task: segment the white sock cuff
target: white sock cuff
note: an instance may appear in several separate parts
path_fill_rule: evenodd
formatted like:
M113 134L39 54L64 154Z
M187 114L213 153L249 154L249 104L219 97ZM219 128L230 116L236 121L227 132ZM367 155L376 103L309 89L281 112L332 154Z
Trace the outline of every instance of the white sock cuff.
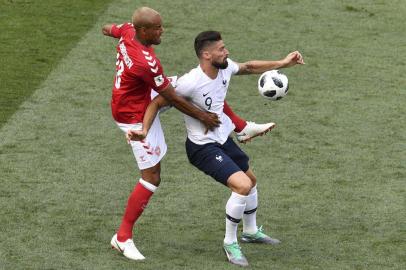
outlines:
M141 178L140 177L139 183L145 187L147 189L152 192L155 192L158 187L146 181Z
M232 193L230 197L230 199L232 199L234 203L239 204L246 204L247 196L243 195L233 192Z
M252 188L251 189L249 193L248 196L256 193L257 191L257 184Z

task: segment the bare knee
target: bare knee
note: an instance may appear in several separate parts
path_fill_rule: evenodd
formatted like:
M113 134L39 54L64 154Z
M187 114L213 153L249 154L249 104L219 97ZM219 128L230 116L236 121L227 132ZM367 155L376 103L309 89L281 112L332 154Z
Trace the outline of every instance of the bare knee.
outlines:
M251 188L253 188L256 184L257 180L255 175L253 173L251 169L249 169L244 173L250 178L251 182Z
M155 186L159 186L159 185L161 181L160 177L160 173L150 173L146 174L142 174L142 176L141 176L143 180L152 184Z
M228 186L232 191L237 193L241 195L248 195L252 187L252 182L251 180L245 173L241 172L237 172L230 176L227 183Z
M158 164L153 167L147 169L141 170L141 176L143 180L148 182L156 186L159 186L161 180L160 177L160 168L159 164Z
M237 189L233 192L235 192L242 195L248 195L252 187L251 182L249 181L245 181L241 183L235 188Z

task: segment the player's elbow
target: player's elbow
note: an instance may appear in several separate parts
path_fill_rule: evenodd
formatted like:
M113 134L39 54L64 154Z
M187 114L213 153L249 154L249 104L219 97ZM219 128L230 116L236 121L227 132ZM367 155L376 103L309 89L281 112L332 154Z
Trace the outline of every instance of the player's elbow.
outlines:
M168 99L166 99L167 104L176 107L178 109L185 107L189 102L189 100L181 96L179 96L175 94Z
M253 63L249 61L250 62L247 62L240 64L240 66L238 74L243 75L245 74L249 74L253 73L254 67Z
M164 101L166 100L164 99L163 98L158 100L155 102L150 103L155 107L156 110L158 110L170 104L167 103L169 102Z
M178 97L173 87L170 84L160 92L160 96L163 98L158 99L159 103L163 103L164 106L169 105L177 105L175 104L179 103L179 95Z
M154 107L158 110L171 104L167 101L168 100L160 95L159 95L155 97L152 101L149 106L153 106Z
M255 66L253 62L251 61L247 62L246 61L245 67L246 65L246 72L249 74L251 74L255 72Z

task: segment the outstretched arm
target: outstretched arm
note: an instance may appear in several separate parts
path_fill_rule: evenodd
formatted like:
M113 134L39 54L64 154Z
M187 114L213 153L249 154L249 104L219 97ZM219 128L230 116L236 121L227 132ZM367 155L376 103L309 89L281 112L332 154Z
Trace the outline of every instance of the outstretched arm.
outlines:
M254 60L243 63L238 63L239 67L239 72L238 70L237 75L253 74L259 74L269 70L289 67L293 66L297 64L304 64L302 55L297 51L295 51L290 53L283 59L275 61L268 61Z

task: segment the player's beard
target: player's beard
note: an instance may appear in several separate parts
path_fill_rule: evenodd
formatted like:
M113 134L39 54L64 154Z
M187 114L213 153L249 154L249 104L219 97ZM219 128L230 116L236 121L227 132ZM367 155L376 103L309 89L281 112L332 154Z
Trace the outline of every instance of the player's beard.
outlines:
M160 38L156 38L152 40L149 42L149 43L153 45L159 45L161 43L161 39Z
M159 45L161 43L161 39L159 36L155 41L155 45Z
M223 61L225 62L218 63L220 62L212 62L212 64L215 68L220 69L226 69L228 67L228 63L227 58Z

